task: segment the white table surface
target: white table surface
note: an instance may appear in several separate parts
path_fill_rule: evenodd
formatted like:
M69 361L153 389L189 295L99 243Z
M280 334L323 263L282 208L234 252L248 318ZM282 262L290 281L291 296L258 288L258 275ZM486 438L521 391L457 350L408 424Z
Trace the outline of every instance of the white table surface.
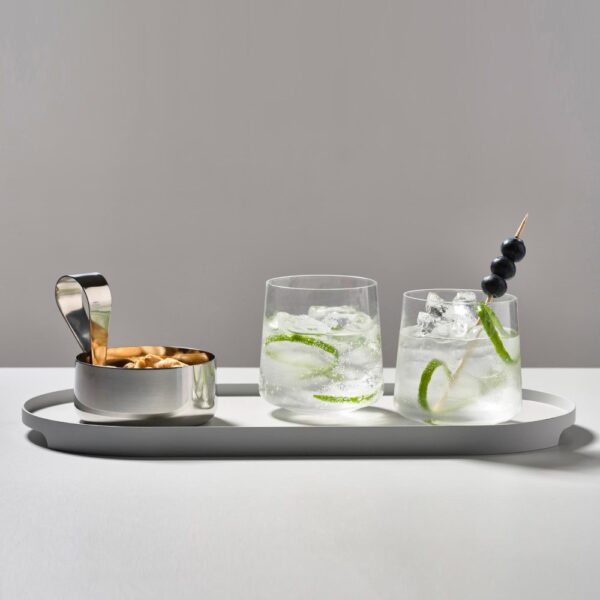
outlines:
M72 369L0 369L0 600L39 598L69 600L111 599L304 598L467 599L600 598L600 442L600 369L524 369L524 386L573 398L577 404L577 425L566 433L559 448L524 454L462 458L195 460L144 460L89 457L58 453L32 443L20 418L21 404L31 396L72 386Z

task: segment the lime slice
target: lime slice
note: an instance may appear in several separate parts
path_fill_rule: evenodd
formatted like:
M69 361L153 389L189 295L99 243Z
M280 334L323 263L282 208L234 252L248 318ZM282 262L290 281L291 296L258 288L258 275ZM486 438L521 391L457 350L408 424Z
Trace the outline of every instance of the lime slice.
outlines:
M421 376L418 391L418 402L423 409L429 411L431 409L428 403L427 394L429 384L435 371L441 367L449 381L451 378L451 372L446 363L438 359L432 359L426 366Z
M513 364L517 361L511 357L505 348L499 333L499 326L503 332L504 330L493 310L488 305L482 302L478 305L477 312L484 330L492 343L499 357L505 362L509 364Z
M310 369L319 369L331 367L337 363L339 352L335 347L319 339L303 334L292 333L288 334L277 334L267 337L264 343L266 355L277 361L299 367Z
M316 394L312 396L317 399L325 402L334 403L351 403L356 404L364 402L370 400L374 398L378 392L378 390L369 394L356 396L340 396L330 395Z

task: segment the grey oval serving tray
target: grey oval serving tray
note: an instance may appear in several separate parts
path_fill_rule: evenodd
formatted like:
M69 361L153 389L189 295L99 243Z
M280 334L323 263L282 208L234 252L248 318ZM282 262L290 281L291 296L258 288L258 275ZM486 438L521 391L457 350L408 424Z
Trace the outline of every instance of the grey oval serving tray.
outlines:
M531 390L523 390L523 411L511 422L491 426L430 426L405 420L392 410L392 396L386 396L377 405L352 413L342 423L324 424L303 420L273 407L255 395L242 395L253 388L247 384L239 384L236 395L220 396L217 410L217 416L203 426L124 426L84 424L79 422L73 404L73 390L61 390L32 398L23 405L22 418L24 424L43 435L50 449L83 454L142 457L199 457L320 456L400 456L497 454L537 450L557 445L562 432L575 423L575 404L558 396ZM236 394L236 386L229 384L221 394Z

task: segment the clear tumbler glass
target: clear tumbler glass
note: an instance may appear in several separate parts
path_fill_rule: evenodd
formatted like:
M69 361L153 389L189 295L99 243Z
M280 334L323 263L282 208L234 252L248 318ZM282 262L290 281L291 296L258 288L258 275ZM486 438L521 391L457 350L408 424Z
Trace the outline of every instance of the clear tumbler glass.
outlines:
M398 411L409 419L436 424L494 424L509 420L520 411L522 400L520 347L517 317L517 298L509 294L489 302L482 292L474 290L442 289L409 291L404 294L398 351L395 386L395 404Z
M260 392L262 397L274 405L302 414L316 414L349 412L374 403L383 394L383 376L377 286L374 280L361 277L337 275L300 275L273 278L267 281L260 369Z

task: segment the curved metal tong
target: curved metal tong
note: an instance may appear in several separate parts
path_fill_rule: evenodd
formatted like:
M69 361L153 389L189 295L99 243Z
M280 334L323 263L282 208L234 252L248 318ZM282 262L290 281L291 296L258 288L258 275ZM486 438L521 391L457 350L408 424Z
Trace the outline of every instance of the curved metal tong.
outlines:
M65 275L58 279L55 289L55 297L59 309L82 350L91 354L92 364L105 365L107 352L109 324L111 312L111 295L109 286L105 278L99 273L85 273L87 274Z

